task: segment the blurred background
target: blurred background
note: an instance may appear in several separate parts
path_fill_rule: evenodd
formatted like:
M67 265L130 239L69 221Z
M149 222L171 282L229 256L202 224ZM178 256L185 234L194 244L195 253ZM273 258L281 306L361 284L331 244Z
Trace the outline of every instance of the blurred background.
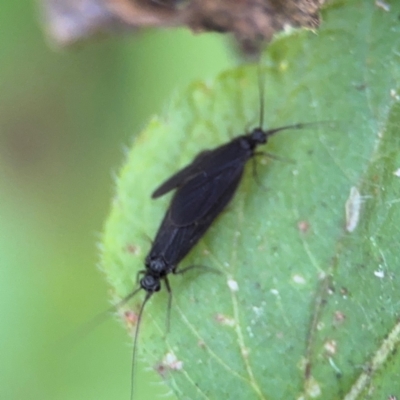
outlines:
M83 324L108 307L107 286L96 266L98 258L96 244L107 214L113 190L112 174L118 170L123 160L123 149L144 126L152 114L160 113L173 91L183 88L192 80L211 78L219 72L235 64L235 57L223 35L209 34L195 36L184 30L157 31L153 30L84 43L68 50L56 50L49 45L41 29L36 4L26 1L4 3L0 15L0 295L1 318L0 341L0 399L74 399L130 399L131 346L129 337L117 321L111 318L86 336L70 344L68 338ZM166 393L156 373L146 369L146 364L139 360L135 379L136 397L141 400Z

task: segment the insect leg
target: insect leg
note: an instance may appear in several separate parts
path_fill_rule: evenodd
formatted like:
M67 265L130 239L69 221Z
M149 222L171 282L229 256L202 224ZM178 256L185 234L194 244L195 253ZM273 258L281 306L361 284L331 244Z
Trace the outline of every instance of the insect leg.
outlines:
M149 299L153 293L151 292L147 292L145 298L141 304L138 316L137 323L134 335L133 348L132 356L131 373L131 390L130 399L133 400L134 388L134 384L135 364L136 354L139 332L143 311L146 304ZM133 294L128 296L132 297L134 295Z
M270 158L274 160L280 161L287 162L294 164L295 162L294 160L289 158L283 157L278 156L274 154L262 151L258 151L253 154L255 156L262 156Z
M221 274L221 270L220 272L218 269L207 266L201 265L193 265L189 266L179 270L175 269L172 271L175 275L182 274L186 273L187 271L195 268L199 268L203 269L208 270L211 272L218 273L216 274Z
M136 282L138 285L139 281L139 277L147 272L145 270L141 270L137 272L136 277Z
M164 280L168 294L167 316L166 327L166 332L168 335L170 328L170 318L172 302L172 292L167 275L166 277L165 275Z

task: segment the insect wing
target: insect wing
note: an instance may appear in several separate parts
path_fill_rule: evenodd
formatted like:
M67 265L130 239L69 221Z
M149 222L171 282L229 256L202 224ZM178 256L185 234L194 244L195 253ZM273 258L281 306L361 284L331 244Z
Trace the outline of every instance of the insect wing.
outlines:
M153 258L161 256L165 259L165 255L168 251L168 249L176 247L178 242L177 237L179 234L179 229L171 220L170 213L168 209L158 230L150 251L148 257ZM165 260L168 261L174 261L175 257L172 257L172 260Z
M170 217L170 210L168 210L161 225L160 226L155 239L146 260L150 260L158 258L162 258L168 267L168 271L164 271L168 273L172 271L186 255L197 242L203 234L197 232L203 229L197 224L192 224L187 226L181 227L176 226L172 221Z
M220 192L219 200L211 204L206 214L195 222L184 226L177 226L171 215L171 207L167 212L159 228L151 249L147 258L163 257L166 263L171 266L171 269L176 267L180 262L191 250L205 233L209 227L226 206L232 198L240 181L242 174L238 172L235 177L231 176L229 183L226 187L226 191Z
M175 268L202 236L204 229L200 224L193 224L185 226L178 226L172 221L169 208L166 213L157 233L150 251L147 257L148 260L162 257L171 272Z
M237 165L226 168L216 172L210 176L204 172L190 180L177 191L171 203L171 218L174 224L178 226L184 226L192 224L206 217L206 214L211 212L211 209L217 204L221 202L225 195L229 195L227 192L233 191L229 196L232 197L242 176L244 167L244 163L238 163Z
M174 263L176 266L189 252L204 235L213 222L223 210L232 198L235 193L241 178L241 174L238 174L235 179L232 179L226 189L221 195L218 202L214 203L203 218L192 224L178 229L180 229L180 248L176 250L173 256L180 259Z
M198 241L204 233L199 233L200 226L196 224L192 224L184 227L176 227L176 233L174 237L173 241L170 246L166 247L164 253L164 258L169 265L171 265L174 270L182 260L190 251Z
M186 182L191 179L202 171L202 165L207 157L211 151L206 150L197 155L190 165L182 169L168 179L163 183L153 192L151 197L154 199L159 197L178 187L183 185Z

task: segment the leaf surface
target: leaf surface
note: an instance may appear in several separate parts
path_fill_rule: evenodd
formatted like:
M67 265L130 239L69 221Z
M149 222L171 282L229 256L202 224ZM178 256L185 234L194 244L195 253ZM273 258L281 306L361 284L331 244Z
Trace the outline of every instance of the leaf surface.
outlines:
M146 306L139 341L139 352L149 365L164 376L178 399L342 399L386 398L400 392L400 356L396 353L400 338L400 260L398 247L400 240L400 78L400 3L392 2L388 12L371 2L354 1L334 2L322 13L324 21L319 32L296 31L278 37L269 47L262 60L265 85L265 129L300 122L335 121L306 129L279 133L262 149L295 163L257 157L255 179L250 162L234 199L180 266L203 265L221 270L221 275L195 269L182 276L172 276L173 301L170 333L166 336L167 292L157 293ZM168 206L171 194L154 201L149 198L158 185L193 159L199 152L219 145L257 125L259 120L259 101L256 66L245 66L223 73L211 83L194 83L186 91L175 96L162 116L154 118L134 142L116 182L116 193L104 232L102 247L102 266L112 287L115 300L124 297L136 287L136 272L144 267L144 259L152 244L145 236L153 237ZM135 314L144 297L142 292L128 305Z

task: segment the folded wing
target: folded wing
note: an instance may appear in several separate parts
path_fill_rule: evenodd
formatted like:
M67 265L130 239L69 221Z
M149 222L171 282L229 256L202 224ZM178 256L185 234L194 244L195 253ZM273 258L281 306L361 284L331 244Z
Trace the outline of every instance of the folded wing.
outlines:
M195 223L204 218L214 209L218 209L222 206L221 211L230 200L234 194L242 176L243 172L243 164L238 164L228 168L222 169L212 174L208 174L204 171L191 179L188 182L178 189L171 203L170 210L170 217L173 223L178 226L183 226Z

